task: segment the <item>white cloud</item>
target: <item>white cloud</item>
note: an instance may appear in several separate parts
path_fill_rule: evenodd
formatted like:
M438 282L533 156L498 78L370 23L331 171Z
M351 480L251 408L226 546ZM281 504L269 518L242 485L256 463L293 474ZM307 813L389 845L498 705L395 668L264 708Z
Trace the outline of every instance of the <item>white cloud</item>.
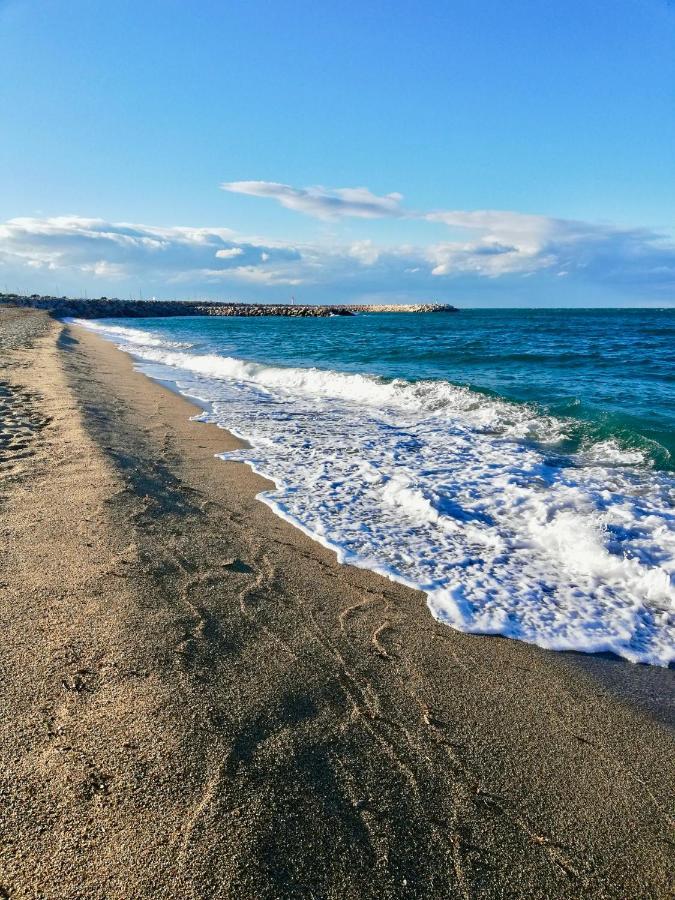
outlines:
M530 276L536 273L564 273L602 284L641 285L647 290L672 289L675 281L675 244L671 238L646 229L622 229L611 226L503 210L438 210L429 212L406 210L401 206L402 195L394 193L379 197L366 188L298 188L285 184L261 181L239 181L220 185L226 190L275 200L284 206L323 219L340 217L383 218L400 218L444 224L452 233L452 239L439 241L417 248L404 247L376 248L370 240L362 240L335 251L356 261L364 268L378 267L386 259L409 257L406 275L419 269L437 279L470 275L494 280L508 276Z
M479 210L475 211L438 211L424 215L428 221L440 222L463 233L466 239L439 243L429 248L428 257L433 264L433 275L450 275L469 272L491 278L514 274L529 275L541 271L567 275L577 274L595 282L613 284L642 281L646 288L668 280L673 284L672 271L659 273L659 266L671 267L675 261L675 243L671 238L647 229L624 229L606 225L505 211Z
M299 285L304 283L304 279L297 276L294 277L290 272L282 268L278 269L263 268L251 265L252 266L243 266L234 268L227 273L219 273L221 278L225 276L231 276L239 280L247 282L253 282L268 285Z
M117 280L124 278L126 275L126 271L123 265L109 262L106 260L98 260L91 264L83 264L80 269L86 273L90 273L100 278L109 278Z
M440 222L451 227L476 231L492 235L494 239L505 242L516 241L528 243L540 243L554 227L557 220L547 217L508 211L488 210L456 211L437 211L420 215L428 221Z
M166 278L207 270L224 271L249 263L258 264L262 253L270 260L285 264L298 259L299 255L290 245L269 247L257 243L233 240L233 232L227 228L163 227L123 223L110 223L103 220L70 216L40 219L34 218L16 218L0 224L0 260L6 264L17 263L50 270L74 270L99 276L120 278L141 274L155 274Z
M281 183L261 181L238 181L222 183L220 188L229 192L273 199L286 208L304 213L308 215L323 219L342 217L376 218L401 215L400 203L403 195L394 192L380 197L364 187L331 189L320 186L297 188Z
M368 296L421 298L439 296L471 300L471 291L494 290L497 283L511 291L527 279L540 284L543 277L552 292L554 284L585 297L585 290L621 291L623 296L671 302L675 291L675 242L651 230L628 229L512 212L483 210L419 213L414 216L448 226L448 239L422 245L381 244L369 239L330 244L325 236L315 242L297 243L237 236L231 228L173 227L140 225L73 216L49 218L15 218L0 224L0 265L3 281L22 278L20 272L32 272L30 284L52 289L55 282L82 285L82 275L95 279L105 292L126 280L130 286L152 283L160 294L162 286L189 285L188 293L193 289L233 290L245 283L252 297L278 296L278 286L304 286L317 300Z
M428 248L427 257L433 266L432 271L433 276L448 276L461 273L469 273L492 278L515 273L525 274L548 268L555 264L555 259L543 252L538 247L514 244L502 244L494 235L487 235L477 242L442 242Z
M375 246L371 240L363 240L354 243L350 246L348 251L350 256L367 266L372 266L377 262L380 256L380 250Z

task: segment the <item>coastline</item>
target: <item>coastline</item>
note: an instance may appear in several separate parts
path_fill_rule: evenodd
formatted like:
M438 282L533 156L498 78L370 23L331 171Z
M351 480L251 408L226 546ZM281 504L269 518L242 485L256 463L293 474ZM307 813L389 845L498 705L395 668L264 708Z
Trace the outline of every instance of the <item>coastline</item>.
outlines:
M3 448L3 524L9 548L3 567L3 846L1 886L11 896L71 897L369 896L666 897L672 887L672 732L662 724L671 716L672 673L600 658L558 654L512 640L461 634L432 620L423 595L364 570L348 567L254 498L268 484L244 465L214 458L240 444L222 428L189 421L197 410L183 398L134 371L131 359L92 333L48 319L43 312L1 313L0 335L12 331L11 320L31 322L33 348L6 348L5 378L27 419L36 423L17 451Z

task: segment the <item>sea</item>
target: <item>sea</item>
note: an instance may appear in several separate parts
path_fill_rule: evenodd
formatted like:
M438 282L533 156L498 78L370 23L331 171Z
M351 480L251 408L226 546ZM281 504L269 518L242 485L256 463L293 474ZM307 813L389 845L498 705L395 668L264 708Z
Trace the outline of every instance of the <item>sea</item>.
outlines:
M633 662L667 666L675 662L675 309L574 310L468 309L457 313L369 314L323 318L244 317L192 317L75 321L112 341L134 358L139 371L176 389L204 410L197 418L219 425L247 441L247 448L222 454L222 459L243 461L276 485L258 497L282 517L337 553L339 561L368 569L425 592L430 613L442 623L464 632L500 635L552 649L615 654Z

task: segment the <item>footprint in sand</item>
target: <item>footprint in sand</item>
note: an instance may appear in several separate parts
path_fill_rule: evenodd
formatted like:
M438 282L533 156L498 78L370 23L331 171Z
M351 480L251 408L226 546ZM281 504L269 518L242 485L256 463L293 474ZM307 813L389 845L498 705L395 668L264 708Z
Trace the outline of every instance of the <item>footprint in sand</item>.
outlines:
M223 563L223 568L233 572L251 574L254 570L248 564L237 558Z

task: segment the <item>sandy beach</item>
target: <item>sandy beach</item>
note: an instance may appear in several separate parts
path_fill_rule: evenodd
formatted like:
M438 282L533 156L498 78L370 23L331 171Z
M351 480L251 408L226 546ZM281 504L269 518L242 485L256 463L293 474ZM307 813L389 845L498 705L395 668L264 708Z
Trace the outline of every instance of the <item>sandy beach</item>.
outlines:
M674 890L673 671L616 660L555 653L510 639L462 634L433 621L422 595L367 571L337 564L335 556L277 517L255 497L267 484L243 465L214 458L238 442L224 430L190 420L198 411L184 399L135 372L130 358L85 329L63 325L41 311L0 310L0 595L2 650L0 657L0 898L482 898L667 898Z

